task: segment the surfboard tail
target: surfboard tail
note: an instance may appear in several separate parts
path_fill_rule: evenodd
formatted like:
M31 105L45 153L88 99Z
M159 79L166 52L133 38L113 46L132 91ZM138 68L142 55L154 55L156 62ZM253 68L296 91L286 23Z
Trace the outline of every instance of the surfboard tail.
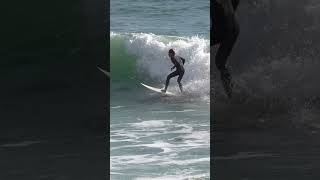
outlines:
M151 86L145 85L147 84L140 83L140 84L148 89L153 91L156 92L166 95L167 95L175 96L175 94L171 92L168 92L168 91L165 93L164 94L161 90L163 89L153 87Z
M102 72L109 78L110 78L110 73L107 71L98 66L96 67Z

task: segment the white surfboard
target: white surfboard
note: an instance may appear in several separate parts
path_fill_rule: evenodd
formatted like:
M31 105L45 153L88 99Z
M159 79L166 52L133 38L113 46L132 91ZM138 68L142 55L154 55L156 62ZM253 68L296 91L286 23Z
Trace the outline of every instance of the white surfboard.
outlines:
M161 89L149 86L142 83L140 84L142 85L148 89L152 90L152 91L160 93L164 95L176 96L174 95L177 95L171 92L167 91L165 92L167 93L163 93L161 90Z
M110 73L103 69L98 66L97 67L98 69L103 72L103 73L109 77L110 77Z

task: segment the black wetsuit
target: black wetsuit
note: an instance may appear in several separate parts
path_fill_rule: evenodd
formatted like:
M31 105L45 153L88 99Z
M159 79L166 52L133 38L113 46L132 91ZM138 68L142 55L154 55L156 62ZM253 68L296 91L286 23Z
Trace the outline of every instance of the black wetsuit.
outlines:
M220 45L218 49L217 53L215 57L215 63L221 74L221 78L223 86L229 98L232 96L232 90L233 84L231 80L231 75L226 67L227 60L231 53L231 52L239 34L239 26L234 15L239 3L239 0L220 0L221 3L217 2L217 0L213 0L213 8L211 8L212 25L211 32L212 36L211 41L211 45L215 45L219 44Z
M171 58L170 58L172 62L175 65L171 69L176 68L176 71L175 71L171 73L167 76L166 83L164 91L166 91L169 84L170 79L173 77L178 76L177 82L178 82L180 89L182 92L182 87L181 80L183 76L185 71L183 66L185 62L185 59L179 56L175 56Z
M217 67L220 71L222 71L226 69L225 64L226 66L227 59L231 53L233 47L237 39L239 32L239 26L236 19L234 14L227 14L224 9L222 5L215 0L213 0L213 6L211 14L212 14L212 27L211 31L212 36L211 40L211 44L214 45L220 44L220 45L215 58L215 63ZM239 3L239 0L230 0L232 4L234 12L237 8ZM228 1L226 0L221 0L224 1Z

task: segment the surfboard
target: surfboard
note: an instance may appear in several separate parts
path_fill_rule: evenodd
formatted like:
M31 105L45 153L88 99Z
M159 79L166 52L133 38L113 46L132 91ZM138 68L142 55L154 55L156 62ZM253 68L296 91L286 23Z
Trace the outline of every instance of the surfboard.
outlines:
M167 93L163 93L161 90L161 89L149 86L145 84L141 83L140 84L148 89L153 91L156 92L160 93L164 95L174 96L177 95L171 92L167 91L165 92Z
M103 73L109 77L110 77L110 73L103 69L98 66L97 67L98 69L103 72Z

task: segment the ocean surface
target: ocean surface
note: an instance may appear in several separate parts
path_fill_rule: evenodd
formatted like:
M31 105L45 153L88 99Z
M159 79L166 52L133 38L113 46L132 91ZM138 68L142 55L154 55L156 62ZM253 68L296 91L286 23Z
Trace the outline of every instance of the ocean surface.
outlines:
M111 0L110 16L111 78L111 120L110 129L111 153L111 180L134 179L209 179L210 145L210 133L209 90L210 82L209 75L210 71L209 20L209 0L196 0L179 1L167 0L163 1L147 0L130 1L126 0ZM175 78L171 79L168 90L179 95L174 97L167 97L149 90L140 85L140 81L154 87L162 88L172 65L167 53L170 48L174 49L176 53L186 59L185 69L186 71L182 81L185 93L181 95Z

